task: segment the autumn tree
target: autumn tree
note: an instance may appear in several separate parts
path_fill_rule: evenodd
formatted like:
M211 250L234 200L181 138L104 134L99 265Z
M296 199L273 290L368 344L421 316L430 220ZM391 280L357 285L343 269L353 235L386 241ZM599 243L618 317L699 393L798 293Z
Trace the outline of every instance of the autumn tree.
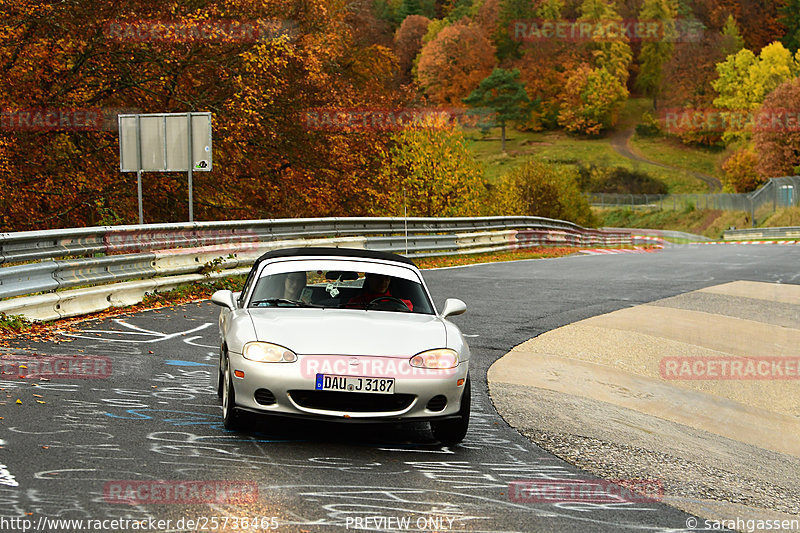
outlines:
M594 59L592 64L597 68L603 69L619 80L622 85L626 85L629 75L629 67L633 57L627 36L623 35L611 37L606 34L601 24L597 24L591 40L587 45ZM578 20L593 23L602 22L606 23L610 21L621 22L622 18L609 0L583 0L581 7L581 15Z
M434 102L447 105L460 104L461 100L477 87L481 80L490 74L496 63L493 46L477 25L459 22L441 30L435 39L425 45L420 53L417 74L419 84Z
M406 18L396 32L394 38L394 49L398 59L399 68L401 75L405 81L411 81L411 73L414 61L422 47L422 38L426 34L428 25L431 21L426 17L417 15L413 15Z
M786 29L782 23L779 10L785 5L786 0L694 0L693 5L694 11L704 24L707 31L718 32L722 29L728 17L732 15L739 25L746 47L755 51L759 50L784 34Z
M491 40L498 30L500 22L499 19L499 13L501 0L483 0L480 5L473 19L473 20L483 31L486 36Z
M659 95L662 109L672 112L679 112L683 110L697 110L712 109L714 99L718 96L711 85L719 76L715 65L724 60L730 43L720 33L706 32L699 42L677 42L671 59L663 66ZM722 131L702 131L689 130L676 133L685 144L717 145L721 143Z
M391 184L393 215L403 215L404 194L409 216L473 216L479 214L481 197L485 191L482 179L483 170L467 147L463 135L452 126L433 122L425 124L414 125L394 135L389 153L381 172L381 179Z
M532 129L550 129L558 127L557 118L561 105L562 93L570 77L581 64L590 62L591 58L587 50L562 40L550 39L540 42L523 43L520 48L521 57L510 62L510 67L519 70L528 95L540 103L532 111L531 118L527 126Z
M394 32L390 23L379 18L376 13L373 0L351 0L344 16L344 23L350 28L352 45L358 48L368 48L373 45L378 45L388 48L392 48Z
M89 132L66 128L55 131L12 130L0 132L3 156L0 178L5 229L30 229L98 224L112 210L123 222L137 221L135 176L120 173L115 109L145 112L211 111L213 115L215 172L195 174L195 214L199 220L245 217L322 216L364 213L375 195L384 192L374 179L389 137L386 132L322 132L309 129L304 119L307 109L397 105L399 96L390 90L395 68L393 53L384 46L364 42L348 21L354 20L347 0L247 0L201 3L200 7L176 1L157 3L133 0L124 4L103 0L45 3L33 0L0 1L0 67L6 83L0 85L0 102L5 109L100 109L107 112L105 125ZM287 29L255 39L201 40L117 38L109 31L110 24L136 24L169 21L190 25L224 20L273 21ZM145 217L148 222L183 221L187 215L185 174L145 174Z
M755 151L750 148L742 148L734 153L723 163L722 167L724 174L722 181L724 190L728 192L739 193L747 193L756 190L765 180L759 175L758 168L759 158Z
M722 109L734 112L753 112L760 106L766 96L783 82L796 76L800 71L800 51L796 59L780 42L775 42L763 48L758 56L745 48L716 66L719 78L711 84L720 95L714 100L714 105ZM743 132L732 130L726 132L724 139L729 140L742 137Z
M519 80L520 74L519 70L508 71L496 67L489 76L480 82L479 86L463 101L471 107L489 111L493 114L494 120L501 129L501 149L505 153L506 137L506 127L509 122L524 122L530 114L530 100L523 85Z
M500 185L499 202L496 214L537 216L570 221L583 226L595 226L596 222L587 199L580 191L577 184L577 174L574 167L556 166L534 160L529 160L504 176Z
M615 125L618 117L618 113L628 96L628 91L617 78L609 73L605 68L593 69L586 65L581 65L568 80L561 98L561 108L558 118L558 123L570 132L588 135L597 135Z
M677 0L645 0L639 15L640 20L651 22L658 21L662 30L660 39L644 42L641 47L638 59L640 66L638 75L636 79L636 87L641 91L653 97L654 105L657 109L657 100L658 90L661 85L662 68L672 55L674 47L674 40L676 36L675 21L677 14Z
M796 77L783 83L767 96L757 115L754 138L755 148L759 155L758 171L762 176L775 177L800 174L800 127L797 120L797 111L800 107L800 78Z
M427 31L425 35L423 36L422 41L423 46L434 40L443 29L450 26L450 22L446 19L432 19L428 25Z

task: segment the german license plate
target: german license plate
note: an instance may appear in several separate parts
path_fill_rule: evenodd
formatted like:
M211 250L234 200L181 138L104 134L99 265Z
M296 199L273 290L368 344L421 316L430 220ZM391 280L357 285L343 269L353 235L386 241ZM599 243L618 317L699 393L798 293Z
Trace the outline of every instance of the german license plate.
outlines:
M380 378L326 375L322 374L316 374L316 390L366 393L393 394L394 390L395 378Z

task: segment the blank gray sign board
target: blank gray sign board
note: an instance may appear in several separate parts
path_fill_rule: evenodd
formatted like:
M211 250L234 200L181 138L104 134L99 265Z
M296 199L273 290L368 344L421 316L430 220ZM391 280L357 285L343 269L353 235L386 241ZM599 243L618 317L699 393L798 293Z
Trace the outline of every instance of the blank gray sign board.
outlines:
M211 113L167 113L163 114L129 115L119 115L120 155L120 172L179 172L212 170L212 152ZM190 162L188 140L189 116L191 116L192 157Z

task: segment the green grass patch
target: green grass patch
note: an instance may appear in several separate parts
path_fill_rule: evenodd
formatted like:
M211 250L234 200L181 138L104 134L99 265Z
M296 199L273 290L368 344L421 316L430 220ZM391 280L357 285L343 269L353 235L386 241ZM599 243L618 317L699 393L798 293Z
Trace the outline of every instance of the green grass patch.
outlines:
M688 146L673 138L660 136L652 137L640 137L635 135L629 143L633 148L647 158L658 162L690 171L698 172L719 178L723 175L722 164L729 154L728 150Z
M616 127L617 131L635 127L641 120L642 115L648 111L652 112L652 100L648 98L629 98L625 103L620 113Z
M608 137L587 139L570 136L560 132L521 132L509 129L505 153L501 152L500 128L491 130L485 138L479 131L473 130L465 132L468 147L485 167L485 177L489 183L497 183L502 176L531 158L545 162L578 165L587 165L592 164L600 166L619 167L645 172L666 184L669 191L673 193L697 193L706 191L706 186L702 181L681 169L669 169L628 159L615 152Z
M744 228L750 227L749 215L744 212L716 210L710 209L687 209L682 211L664 210L634 210L627 208L620 209L597 209L596 214L601 218L604 226L634 228L672 230L702 235L714 239L722 239L723 232L731 227Z
M631 146L645 157L654 161L677 168L664 168L660 166L628 159L620 155L612 148L610 139L615 133L635 127L641 120L642 114L652 109L652 101L646 98L628 99L621 111L615 130L600 138L585 138L570 136L560 131L544 132L522 132L507 128L506 154L501 151L500 128L494 128L484 135L477 129L465 131L468 147L485 166L485 177L491 183L495 183L505 174L531 158L543 161L579 165L591 165L626 168L645 172L666 184L670 193L698 193L707 192L707 185L690 173L697 172L718 177L722 174L721 165L729 151L686 146L675 139L664 136L641 138L634 136L631 140Z
M760 225L762 227L793 227L800 226L800 207L792 207L779 209L773 214L768 216Z

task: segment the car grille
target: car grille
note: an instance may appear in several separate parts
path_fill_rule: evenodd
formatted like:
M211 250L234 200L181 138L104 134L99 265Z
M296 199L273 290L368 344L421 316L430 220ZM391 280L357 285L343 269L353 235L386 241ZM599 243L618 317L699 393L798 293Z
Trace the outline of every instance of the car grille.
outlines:
M444 410L447 404L447 398L442 395L437 395L430 400L427 405L426 408L431 411L440 411Z
M254 394L254 398L256 402L262 405L273 405L276 401L274 394L270 390L261 388L256 390Z
M293 400L302 407L324 410L359 412L388 412L401 411L409 407L415 399L415 395L407 394L382 394L360 393L329 391L293 390L288 392Z

